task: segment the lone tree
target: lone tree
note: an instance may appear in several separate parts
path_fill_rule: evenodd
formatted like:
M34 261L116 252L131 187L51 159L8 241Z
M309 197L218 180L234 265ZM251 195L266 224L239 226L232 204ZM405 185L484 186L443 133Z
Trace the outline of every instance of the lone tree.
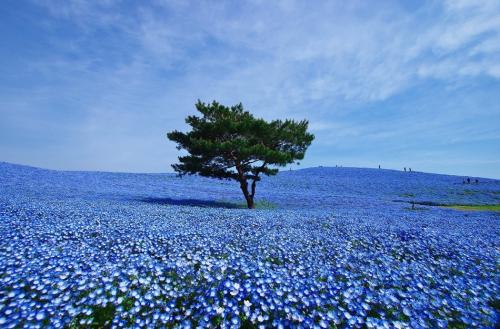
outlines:
M315 136L307 132L308 121L276 120L269 122L259 118L255 118L252 114L244 110L241 103L230 107L224 106L214 101L210 104L198 101L195 106L202 116L188 116L185 121L192 127L191 131L184 133L176 130L167 134L168 138L177 143L177 150L185 149L189 155L179 157L179 163L171 165L180 176L194 174L221 179L233 179L239 182L248 207L254 209L254 199L257 182L261 179L261 175L275 175L279 169L273 167L284 166L304 158L305 152Z

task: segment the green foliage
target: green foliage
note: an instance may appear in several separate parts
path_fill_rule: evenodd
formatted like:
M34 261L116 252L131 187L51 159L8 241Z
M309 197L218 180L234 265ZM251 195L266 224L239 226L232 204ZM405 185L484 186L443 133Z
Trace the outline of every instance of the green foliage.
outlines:
M254 204L255 209L264 209L262 210L269 209L275 209L278 207L276 204L266 200L258 200L260 201L255 201ZM220 204L225 205L230 208L237 208L235 209L242 208L246 208L247 206L246 202L233 202L229 200L222 199L216 201L220 203Z
M201 116L190 115L186 119L186 123L190 125L192 130L186 133L178 131L173 131L167 134L168 138L177 143L177 148L186 150L189 154L179 157L179 163L171 165L179 175L193 174L222 179L233 179L239 181L249 208L253 208L253 198L255 194L255 185L262 175L275 175L278 171L277 167L284 166L304 158L306 150L315 137L307 132L308 120L297 121L291 120L274 120L270 122L255 117L243 108L241 103L235 106L227 107L216 102L209 104L198 101L195 106ZM249 191L248 183L249 179L252 183Z
M115 317L116 309L114 305L108 303L104 306L98 306L96 305L91 307L93 313L89 316L80 315L74 318L72 322L67 326L71 329L91 327L100 328L110 328L112 321ZM91 318L91 326L86 325L82 325L79 321L83 319L86 320Z
M496 299L491 299L488 301L488 305L493 308L497 311L500 311L500 299L498 298L494 298Z
M446 205L442 207L451 208L456 210L469 211L488 211L499 212L500 210L500 204L495 204L497 205Z

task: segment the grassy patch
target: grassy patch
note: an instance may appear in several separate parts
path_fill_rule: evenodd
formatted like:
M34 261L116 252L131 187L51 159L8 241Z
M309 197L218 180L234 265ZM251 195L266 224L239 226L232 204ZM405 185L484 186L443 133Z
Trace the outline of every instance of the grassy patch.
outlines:
M276 209L277 205L273 203L266 200L259 200L254 202L254 205L255 209ZM220 202L225 204L230 205L231 208L239 208L246 209L247 207L247 203L243 201L239 202L233 202L225 200L219 200L216 202Z
M500 311L500 299L491 299L488 301L488 305L493 308L497 311Z
M453 204L446 204L429 201L400 201L394 200L397 202L406 202L412 204L412 207L404 208L407 210L423 210L427 208L417 208L416 205L420 205L437 207L453 209L463 211L487 211L500 212L500 204L480 205L475 205Z
M99 306L95 305L91 307L92 313L90 316L80 315L74 318L67 328L72 329L84 328L88 327L103 328L110 328L115 315L116 310L115 306L111 304L108 304L104 306ZM80 323L81 320L89 320L90 318L91 324L89 325Z
M242 315L240 316L241 324L241 329L254 329L258 328L257 325L252 323L246 316L247 315Z
M268 257L264 260L266 261L273 264L280 266L284 264L284 262L280 259L279 258L270 256L271 257Z
M257 209L273 209L277 208L277 205L271 202L264 200L260 201L257 201L255 205Z
M93 324L100 328L106 328L111 327L111 323L115 315L115 308L112 304L108 304L105 306L94 306L93 309L93 315L94 319Z
M403 209L411 211L421 211L428 210L427 208L421 207L406 207Z
M405 193L398 195L401 197L411 198L414 198L416 195L412 193Z
M497 205L444 205L440 207L442 207L449 208L457 210L466 211L489 211L500 212L500 204L495 204Z
M323 282L327 282L328 279L326 278L328 277L320 276L318 277L318 281Z

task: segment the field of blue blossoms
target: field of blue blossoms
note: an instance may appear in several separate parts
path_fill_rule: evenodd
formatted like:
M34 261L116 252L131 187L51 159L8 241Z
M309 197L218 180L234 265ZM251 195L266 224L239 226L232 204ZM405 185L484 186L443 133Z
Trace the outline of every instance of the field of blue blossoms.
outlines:
M240 208L242 197L236 183L195 177L178 178L168 174L133 174L50 171L0 162L0 327L62 328L108 327L227 328L346 328L440 328L499 327L500 311L499 212L468 212L420 204L500 204L500 180L479 179L479 184L462 184L462 177L372 169L338 168L317 168L283 172L274 177L264 179L257 188L257 198L262 207L252 211ZM412 210L411 201L418 202Z

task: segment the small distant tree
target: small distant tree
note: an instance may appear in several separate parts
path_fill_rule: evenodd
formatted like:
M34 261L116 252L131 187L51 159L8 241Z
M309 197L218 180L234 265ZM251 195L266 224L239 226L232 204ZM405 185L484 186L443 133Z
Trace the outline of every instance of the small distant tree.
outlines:
M244 110L241 103L230 107L224 106L214 101L210 105L199 101L195 105L201 116L190 115L184 120L191 126L192 130L186 133L175 130L167 134L168 138L177 143L177 150L185 149L190 154L178 157L179 163L171 165L179 175L194 174L221 179L233 179L239 182L241 190L245 198L248 208L254 208L254 201L256 186L262 175L275 175L279 170L275 167L285 166L303 158L308 147L314 139L314 135L307 132L308 120L297 121L291 120L274 120L270 122L255 117L249 112Z

